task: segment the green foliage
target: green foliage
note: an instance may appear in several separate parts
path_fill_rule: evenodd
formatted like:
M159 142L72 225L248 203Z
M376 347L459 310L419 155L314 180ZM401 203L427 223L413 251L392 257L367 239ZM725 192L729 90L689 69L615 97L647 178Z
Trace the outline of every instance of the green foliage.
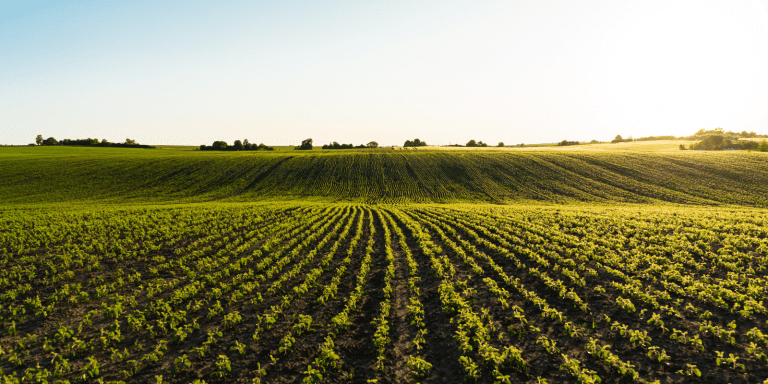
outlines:
M410 140L406 140L403 146L404 147L408 148L409 147L420 147L429 145L425 142L417 138L412 141Z
M705 137L699 142L692 144L688 147L692 150L728 150L726 149L735 150L762 150L763 147L755 141L745 140L747 141L740 141L736 138L732 138L722 134L714 134Z
M157 204L170 203L268 201L302 198L317 201L343 200L370 203L536 202L573 203L583 202L638 203L732 204L768 206L762 170L768 168L768 159L758 153L731 151L702 155L694 151L643 152L584 150L556 151L476 150L462 149L452 150L386 151L379 149L355 149L347 151L223 151L188 151L165 149L141 151L117 148L54 147L33 148L0 148L0 171L5 182L0 184L0 205L65 203L84 204Z
M300 150L311 150L313 147L313 140L310 138L302 141L301 145L296 149Z
M548 205L434 204L367 205L340 203L293 202L217 203L171 205L17 206L0 210L0 361L6 382L96 382L117 378L132 382L181 381L207 374L206 380L266 382L279 380L284 368L304 360L297 382L313 383L328 380L375 380L399 368L412 381L443 381L443 362L432 359L448 352L457 357L464 380L509 383L521 380L547 382L535 374L554 371L555 377L581 383L624 380L654 382L676 372L685 379L703 376L692 360L711 359L705 376L723 369L757 383L768 337L762 330L768 311L765 306L768 239L768 219L762 209L740 207ZM349 342L373 349L376 357L360 367ZM650 363L650 378L638 373Z

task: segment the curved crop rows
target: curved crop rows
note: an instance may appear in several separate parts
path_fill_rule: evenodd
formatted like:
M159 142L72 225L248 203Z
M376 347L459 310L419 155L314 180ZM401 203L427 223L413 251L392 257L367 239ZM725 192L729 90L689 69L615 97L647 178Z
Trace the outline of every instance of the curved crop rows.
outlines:
M0 376L6 383L144 382L197 383L252 382L258 383L415 382L541 383L654 382L763 382L768 376L768 315L765 302L768 285L768 217L757 209L705 210L687 209L464 206L402 206L262 204L67 212L5 211L0 217Z
M302 153L298 151L279 153L213 153L205 151L145 151L105 148L34 148L30 149L5 149L0 155L0 172L5 182L0 184L0 200L5 204L33 204L59 202L108 203L159 203L312 199L328 202L395 203L447 203L467 201L502 202L541 201L560 203L584 202L613 203L654 203L663 202L704 205L727 204L768 207L768 157L765 153L736 151L716 153L704 151L650 152L612 151L405 151L383 150L342 153Z

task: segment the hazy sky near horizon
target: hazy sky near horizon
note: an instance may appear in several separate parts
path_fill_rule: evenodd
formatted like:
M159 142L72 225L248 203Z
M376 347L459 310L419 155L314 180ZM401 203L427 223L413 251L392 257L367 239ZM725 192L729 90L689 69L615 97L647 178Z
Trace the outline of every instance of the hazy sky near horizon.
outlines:
M0 5L0 144L27 144L38 134L59 139L95 137L119 142L129 137L141 143L198 145L220 140L248 139L273 145L297 144L310 136L318 145L332 141L359 144L374 140L383 145L401 144L407 139L419 138L431 144L464 143L470 139L511 144L580 140L611 140L614 136L689 135L701 128L768 133L768 0L680 1L671 0L613 1L192 1L57 1L29 0Z

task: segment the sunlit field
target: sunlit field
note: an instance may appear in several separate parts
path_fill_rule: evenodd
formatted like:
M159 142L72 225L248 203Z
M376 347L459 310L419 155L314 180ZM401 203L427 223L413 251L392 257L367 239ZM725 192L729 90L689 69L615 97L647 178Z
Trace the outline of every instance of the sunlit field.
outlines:
M768 375L768 329L765 302L768 279L767 152L680 151L677 141L536 148L441 148L213 153L184 148L135 149L58 147L0 148L0 202L0 367L5 382L330 383L423 383L762 382Z

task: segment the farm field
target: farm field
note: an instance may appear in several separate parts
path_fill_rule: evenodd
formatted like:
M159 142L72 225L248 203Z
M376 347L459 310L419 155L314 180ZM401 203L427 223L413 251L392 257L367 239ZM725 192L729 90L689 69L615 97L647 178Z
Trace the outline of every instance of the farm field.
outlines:
M768 379L768 325L765 305L768 245L768 218L762 209L731 206L573 205L391 204L268 202L127 206L8 206L0 212L0 364L5 382L227 382L303 383L322 382L435 383L456 382L503 383L679 382L754 383Z
M767 206L768 153L739 151L683 151L653 142L618 144L599 144L567 148L443 149L396 150L390 149L335 151L216 152L169 149L136 149L65 147L0 147L0 205L31 206L42 204L129 204L133 205L220 202L284 201L353 202L372 204L450 203L480 202L500 204L533 202L562 204L583 203L607 204L626 203Z

